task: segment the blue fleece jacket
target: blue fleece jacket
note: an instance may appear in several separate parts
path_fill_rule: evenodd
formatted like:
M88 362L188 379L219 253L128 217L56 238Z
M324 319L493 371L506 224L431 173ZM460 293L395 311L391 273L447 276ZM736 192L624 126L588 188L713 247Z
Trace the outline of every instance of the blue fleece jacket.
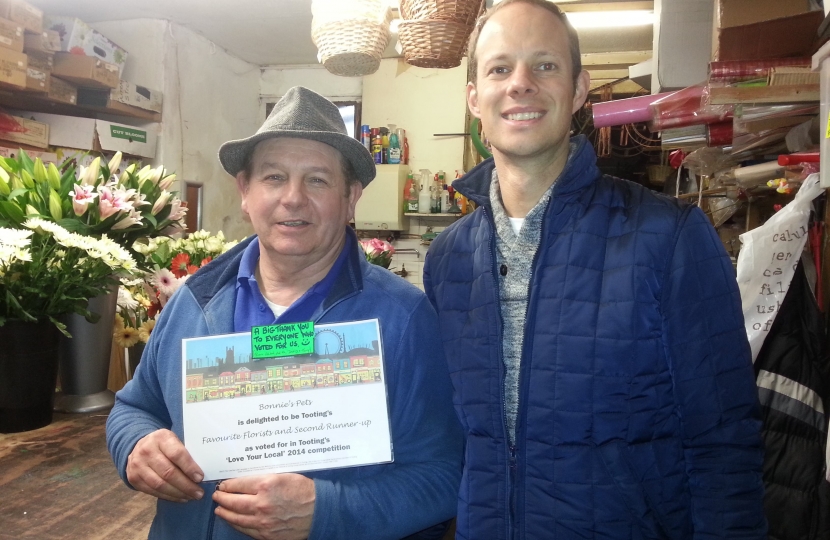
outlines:
M494 164L489 159L453 185L481 207L445 230L430 246L424 272L425 289L437 309L454 387L454 401L467 436L464 472L460 489L457 538L476 540L598 539L655 540L763 539L767 536L763 510L762 457L757 393L734 272L714 229L700 209L654 193L636 184L601 175L590 142L579 136L573 156L557 180L543 218L541 242L533 263L520 368L516 444L510 445L505 426L504 379L493 217L488 191Z
M383 344L394 463L305 473L315 481L316 501L310 539L400 539L453 517L461 468L462 436L451 402L451 391L444 354L438 340L423 338L438 335L436 314L424 295L414 287L384 269L368 264L356 247L350 255L325 301L312 318L317 324L379 318ZM240 257L250 238L194 274L164 308L134 378L116 395L116 403L107 421L107 443L119 473L126 483L127 458L140 438L163 427L183 438L181 400L181 339L233 332L235 286ZM182 504L158 500L157 511L150 533L150 539L246 539L215 514L212 499L215 483L202 483L206 495L200 500Z

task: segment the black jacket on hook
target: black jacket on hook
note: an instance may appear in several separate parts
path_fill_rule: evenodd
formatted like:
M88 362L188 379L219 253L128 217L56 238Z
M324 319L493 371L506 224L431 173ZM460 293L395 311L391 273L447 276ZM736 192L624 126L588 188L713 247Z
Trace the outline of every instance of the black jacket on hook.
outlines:
M766 449L764 462L765 508L770 540L822 540L830 538L830 485L825 479L825 455L830 399L830 369L827 354L824 322L800 262L789 289L755 363L755 367L763 420L762 432Z

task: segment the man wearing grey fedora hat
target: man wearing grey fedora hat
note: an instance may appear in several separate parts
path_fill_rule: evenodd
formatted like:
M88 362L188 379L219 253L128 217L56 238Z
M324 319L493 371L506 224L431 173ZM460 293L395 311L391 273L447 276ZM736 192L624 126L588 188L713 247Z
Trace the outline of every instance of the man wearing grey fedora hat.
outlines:
M289 89L254 136L222 144L218 156L225 170L234 177L241 196L241 208L257 233L188 278L163 310L133 380L118 394L107 424L107 442L119 473L128 486L159 498L150 538L358 539L441 538L445 522L454 516L461 469L462 435L452 405L448 370L440 342L422 337L439 335L437 315L423 293L387 270L367 263L349 224L362 191L375 177L375 167L369 152L348 134L337 107L325 98L303 87ZM218 484L203 482L204 474L183 445L181 339L248 331L254 326L310 321L321 324L376 319L380 324L394 462L386 464L289 474L273 474L226 479Z

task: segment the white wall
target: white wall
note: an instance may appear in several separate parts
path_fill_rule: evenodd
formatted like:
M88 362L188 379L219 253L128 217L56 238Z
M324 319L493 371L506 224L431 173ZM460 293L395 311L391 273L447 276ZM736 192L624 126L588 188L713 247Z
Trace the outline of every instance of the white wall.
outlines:
M706 81L708 77L708 68L712 52L712 32L714 9L714 0L655 0L654 5L655 18L653 48L653 66L651 89L652 94L670 90L682 89Z
M217 157L218 148L224 141L250 136L262 123L260 116L260 67L234 57L205 38L180 25L161 20L140 19L97 23L93 26L125 48L129 53L123 78L161 91L165 94L158 150L154 164L164 164L165 168L176 172L181 192L184 180L203 183L202 227L212 232L222 231L227 238L240 239L251 234L252 228L242 218L234 182L221 166Z

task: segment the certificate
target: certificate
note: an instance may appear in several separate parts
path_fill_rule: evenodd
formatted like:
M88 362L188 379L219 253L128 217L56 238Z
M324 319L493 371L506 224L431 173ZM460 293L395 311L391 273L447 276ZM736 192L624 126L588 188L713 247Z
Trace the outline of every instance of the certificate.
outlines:
M378 319L314 326L314 352L309 355L253 360L250 332L186 339L182 343L182 385L184 444L205 474L205 481L260 474L328 469L391 462L393 458L389 422L382 342Z

